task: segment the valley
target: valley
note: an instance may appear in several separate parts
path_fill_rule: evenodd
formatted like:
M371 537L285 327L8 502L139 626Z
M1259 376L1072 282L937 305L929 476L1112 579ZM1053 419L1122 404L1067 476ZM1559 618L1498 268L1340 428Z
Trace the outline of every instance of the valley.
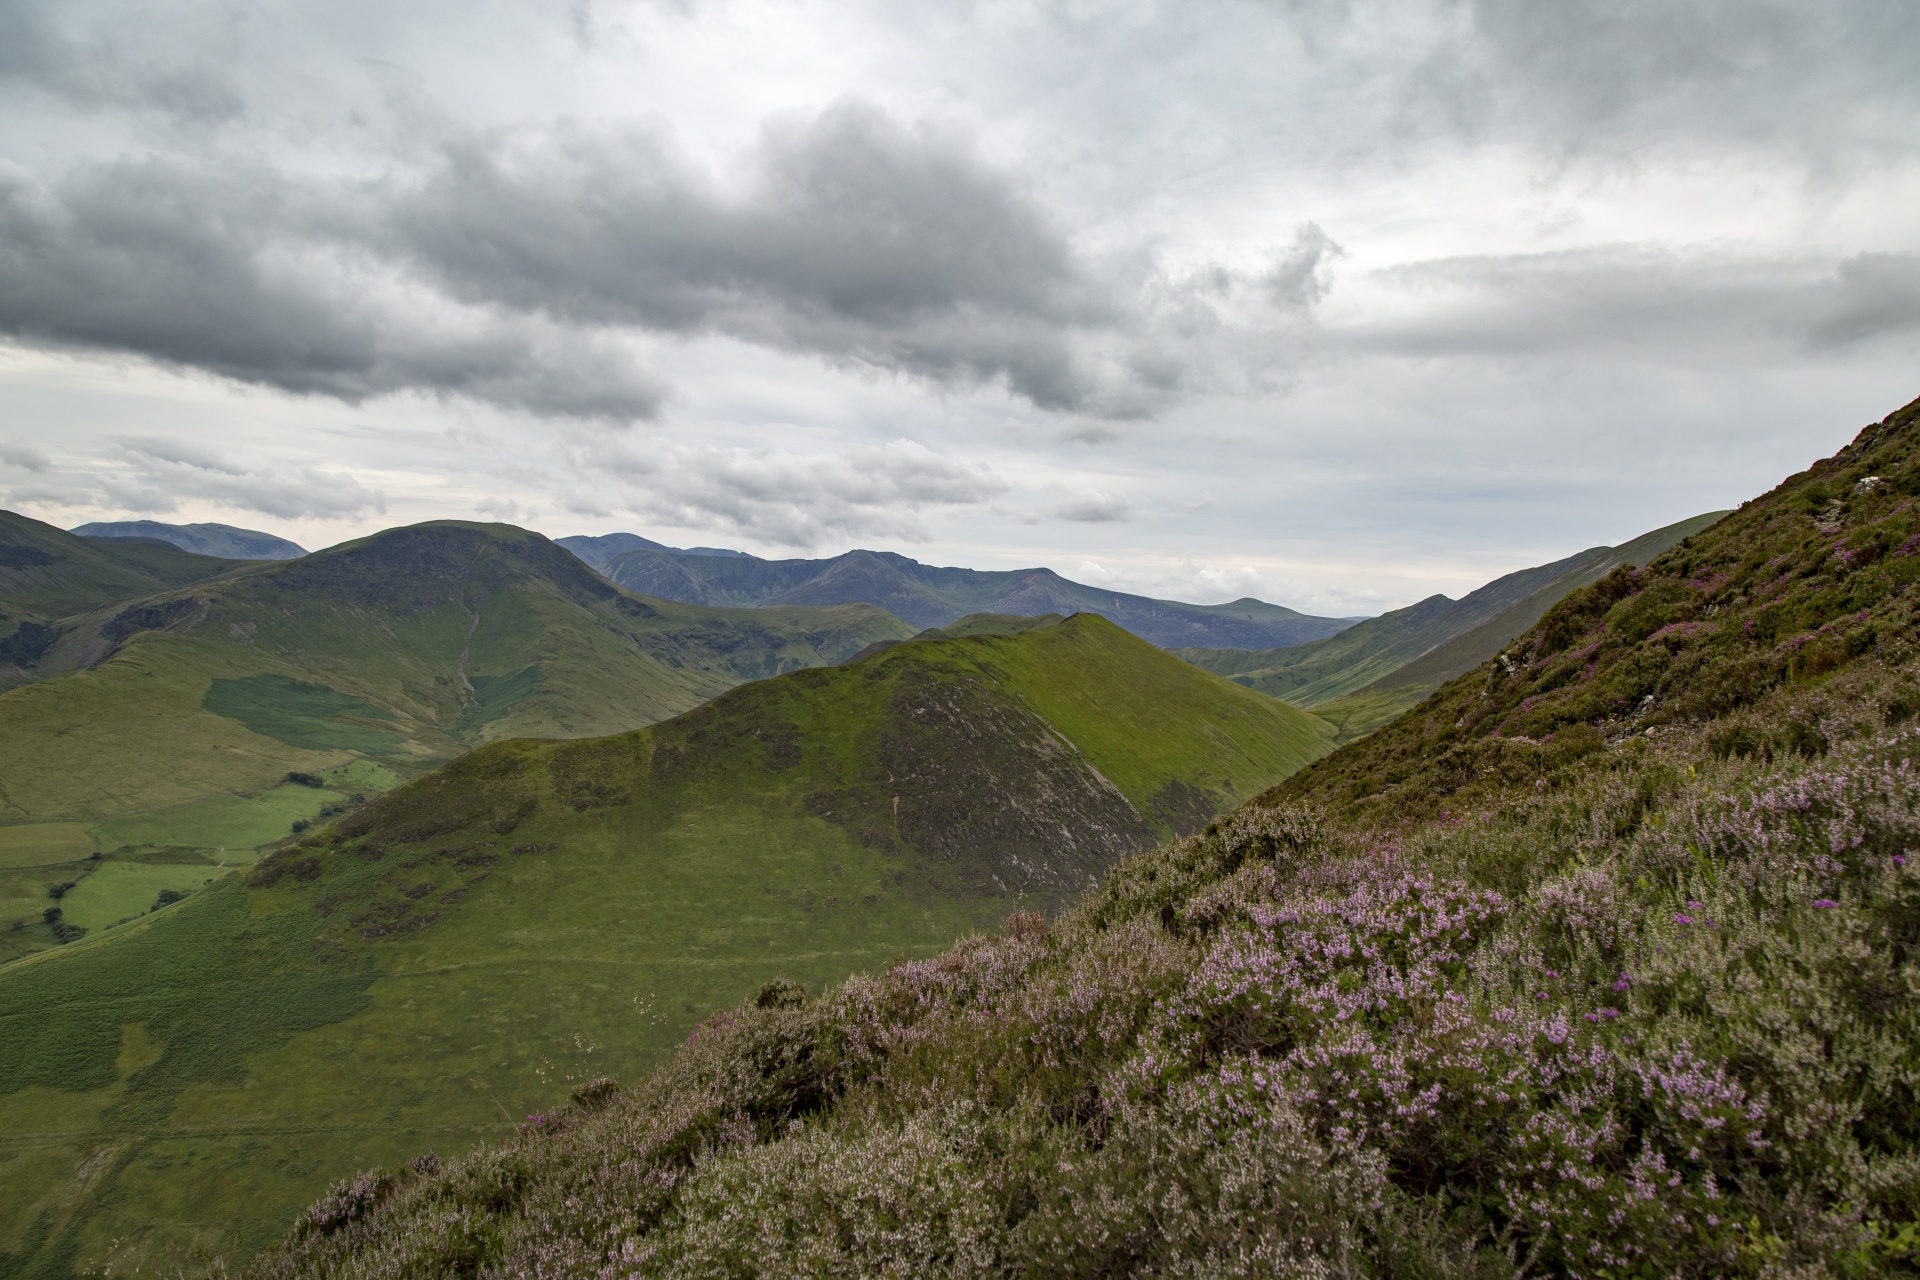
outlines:
M1863 430L1849 446L1650 559L1564 593L1518 636L1379 730L1324 755L1193 834L1123 858L1063 915L1017 915L925 960L908 956L823 992L772 981L700 1023L661 1068L586 1086L503 1141L454 1160L391 1165L339 1181L247 1274L251 1277L502 1274L711 1276L789 1273L1035 1275L1910 1275L1920 1260L1920 1093L1916 1089L1920 684L1920 401ZM386 810L397 821L479 830L518 794L614 806L623 774L678 766L635 736L617 769L602 745L492 746ZM592 764L535 778L536 753L585 751ZM841 669L850 674L911 656L909 643ZM342 828L312 865L373 833Z
M352 1169L501 1137L587 1079L662 1062L700 1020L780 976L818 990L902 956L924 956L1020 911L1058 911L1095 883L1115 860L1192 830L1331 748L1332 733L1317 719L1181 662L1093 615L1062 620L980 619L852 661L746 684L652 727L592 740L500 739L383 794L229 877L125 926L0 969L0 1249L18 1266L145 1268L193 1244L244 1257L275 1238L297 1206Z
M185 1254L246 1260L278 1238L297 1208L350 1171L505 1141L593 1080L663 1069L756 991L774 1009L1023 920L1071 919L1119 891L1109 872L1206 834L1252 797L1292 795L1357 750L1399 740L1380 727L1454 677L1500 655L1565 600L1717 527L1718 512L1370 620L1314 619L1253 601L1206 608L1107 596L1119 623L1076 605L1090 591L1050 575L972 575L861 552L829 562L767 562L708 549L678 552L623 535L558 544L512 526L434 522L275 562L216 560L157 544L11 524L37 576L18 580L15 627L40 626L0 701L0 908L11 922L0 948L0 1245L7 1274L147 1271ZM680 591L729 603L687 603L622 590L587 565L723 565ZM1158 647L1136 633L1195 634L1308 638L1276 648ZM1008 609L955 613L975 598Z
M235 866L265 847L486 741L507 736L580 737L621 731L674 716L743 681L844 659L874 641L913 634L897 620L872 606L731 610L643 600L612 586L542 537L515 528L447 522L394 530L299 559L236 564L144 544L88 540L9 516L15 561L7 608L20 618L0 649L33 626L37 649L9 668L15 686L0 694L0 822L11 846L0 872L0 958L15 958L116 922L90 902L133 906L133 889L102 897L91 876L176 890L203 878L201 868ZM48 896L60 884L74 884L72 904Z
M1182 648L1174 650L1189 662L1312 711L1336 726L1342 742L1353 741L1394 718L1450 679L1485 662L1530 627L1559 599L1622 566L1639 566L1726 516L1727 512L1712 512L1659 529L1615 547L1595 547L1566 559L1501 577L1456 601L1439 595L1358 623L1337 635L1273 650Z

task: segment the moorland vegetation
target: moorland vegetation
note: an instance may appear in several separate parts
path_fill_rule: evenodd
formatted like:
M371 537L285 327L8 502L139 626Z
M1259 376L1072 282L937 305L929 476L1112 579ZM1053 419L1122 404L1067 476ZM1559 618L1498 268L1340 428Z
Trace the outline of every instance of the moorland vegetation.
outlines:
M1331 754L1204 830L1126 859L1060 918L1017 913L999 930L815 993L781 981L699 1024L659 1071L582 1085L566 1105L530 1114L510 1141L446 1158L427 1151L340 1182L247 1272L253 1277L496 1276L1908 1276L1920 1269L1920 668L1914 594L1920 571L1920 402L1863 431L1850 446L1651 561L1569 594L1515 642L1370 737Z
M1441 594L1361 622L1338 634L1287 647L1267 650L1184 647L1174 651L1190 662L1306 709L1335 725L1342 743L1360 738L1418 703L1445 682L1487 661L1537 622L1551 606L1579 587L1589 585L1617 568L1643 565L1680 541L1711 526L1727 513L1711 512L1649 532L1616 547L1595 547L1555 562L1505 575L1455 601Z
M132 923L0 968L0 1273L41 1276L177 1270L192 1249L242 1259L282 1235L304 1204L351 1170L511 1136L522 1116L563 1106L570 1090L608 1072L663 1062L711 1010L731 1006L780 976L820 989L901 958L924 958L1019 911L1055 910L1091 886L1116 859L1193 830L1332 747L1331 731L1309 715L1190 666L1093 615L1069 619L983 618L834 667L811 668L738 687L689 712L638 731L582 741L513 739L490 743L305 832L252 867ZM297 769L281 786L303 798L344 791L348 783Z

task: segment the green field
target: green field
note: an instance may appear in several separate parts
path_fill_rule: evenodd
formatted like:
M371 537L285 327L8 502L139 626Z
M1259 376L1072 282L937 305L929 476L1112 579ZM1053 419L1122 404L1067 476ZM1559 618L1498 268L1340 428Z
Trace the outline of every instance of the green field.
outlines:
M214 850L251 850L290 836L294 822L315 820L325 806L341 804L347 797L339 791L295 785L284 785L248 796L222 796L104 822L91 831L102 850L109 852L138 847L184 847Z
M162 890L185 894L199 889L252 858L246 858L224 866L199 863L169 863L149 864L120 861L106 862L62 898L61 904L66 922L94 933L152 911Z
M0 869L33 867L87 858L96 848L84 822L0 825Z
M1193 825L1329 749L1332 730L1311 717L1187 665L1086 614L1024 635L906 643L847 667L807 670L745 686L659 726L590 742L498 742L412 783L172 907L0 970L0 1253L31 1274L158 1271L192 1245L244 1257L281 1232L299 1205L354 1169L498 1137L587 1077L632 1077L663 1060L698 1020L781 975L816 988L998 925L1011 910L1064 902L1123 851Z

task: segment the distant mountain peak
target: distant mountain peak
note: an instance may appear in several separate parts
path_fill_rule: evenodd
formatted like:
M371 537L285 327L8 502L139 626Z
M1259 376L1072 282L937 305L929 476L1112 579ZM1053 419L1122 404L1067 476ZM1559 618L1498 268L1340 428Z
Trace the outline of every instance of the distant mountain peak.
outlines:
M309 553L299 544L273 534L216 523L202 523L179 525L150 520L94 522L75 527L71 532L79 536L100 539L148 539L167 543L193 553L224 559L281 560L297 558Z
M1231 605L1192 605L1073 582L1045 565L997 571L926 565L896 552L858 548L828 559L769 560L741 553L714 554L710 549L667 549L631 534L572 537L556 540L620 586L656 598L723 606L869 604L884 608L919 630L942 627L974 614L1024 615L1096 613L1162 648L1202 646L1265 650L1333 636L1359 620L1315 617L1247 597ZM625 538L624 550L609 550Z

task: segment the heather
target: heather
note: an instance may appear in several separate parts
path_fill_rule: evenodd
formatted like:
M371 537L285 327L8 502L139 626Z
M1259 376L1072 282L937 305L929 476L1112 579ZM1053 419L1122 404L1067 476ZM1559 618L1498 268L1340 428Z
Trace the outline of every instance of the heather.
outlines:
M254 1274L279 1275L1838 1275L1906 1273L1920 1244L1920 1001L1920 804L1907 666L1871 662L1767 708L1818 725L1825 753L1716 756L1706 737L1620 743L1601 768L1536 749L1536 781L1498 806L1392 828L1333 828L1304 807L1252 807L1120 866L1087 901L1054 923L1020 915L1003 931L808 998L789 983L701 1024L667 1068L622 1090L604 1084L499 1147L358 1178L315 1206Z
M1913 406L1829 460L1654 560L1569 595L1504 652L1370 738L1341 749L1195 835L1125 859L1057 920L1018 913L997 933L812 994L782 981L699 1025L664 1068L623 1086L602 1081L499 1146L362 1175L340 1185L249 1271L255 1276L841 1276L1844 1277L1920 1272L1920 671L1910 599L1920 568Z

